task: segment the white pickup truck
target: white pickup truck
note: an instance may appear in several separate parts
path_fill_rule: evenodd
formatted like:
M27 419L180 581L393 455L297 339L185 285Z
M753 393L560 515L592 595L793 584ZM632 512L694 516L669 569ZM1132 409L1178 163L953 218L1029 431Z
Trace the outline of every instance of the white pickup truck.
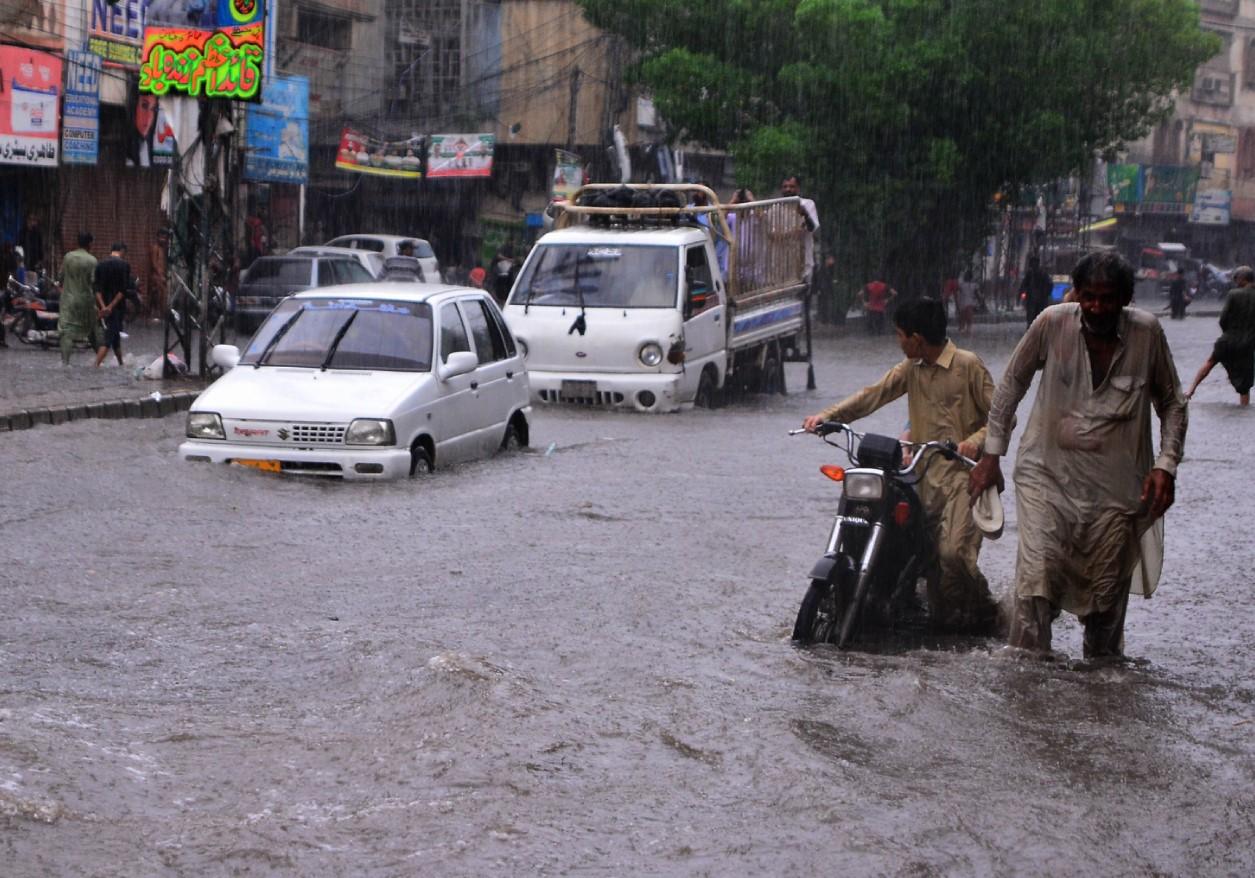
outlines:
M807 288L803 278L803 224L797 197L722 206L710 188L679 184L603 185L585 186L559 214L555 230L543 236L529 254L504 309L505 321L524 350L533 401L667 412L688 404L715 406L727 387L784 393L784 361L811 362ZM813 370L808 370L808 385L813 387Z

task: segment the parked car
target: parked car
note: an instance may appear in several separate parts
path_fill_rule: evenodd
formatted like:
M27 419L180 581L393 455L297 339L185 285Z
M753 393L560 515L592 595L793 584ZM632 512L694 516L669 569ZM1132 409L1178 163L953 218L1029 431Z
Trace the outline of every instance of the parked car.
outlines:
M437 258L429 243L422 238L392 235L360 234L354 234L337 237L327 242L325 246L342 247L379 253L384 258L402 255L399 248L402 242L412 242L414 249L413 256L419 260L423 273L423 280L430 283L440 283L442 279L441 269Z
M292 249L285 255L294 256L334 256L352 259L360 263L376 279L383 277L385 257L380 253L371 250L313 245L307 245Z
M375 278L354 258L331 256L288 255L259 257L241 276L240 287L236 299L235 323L237 331L243 333L251 331L283 300L294 293L313 288L347 284L372 282Z
M228 344L213 348L213 361L228 370L192 404L179 454L182 460L239 464L273 472L334 476L349 479L385 479L428 472L435 467L529 444L529 384L521 353L493 299L480 289L422 284L378 282L303 292L281 302L242 352Z

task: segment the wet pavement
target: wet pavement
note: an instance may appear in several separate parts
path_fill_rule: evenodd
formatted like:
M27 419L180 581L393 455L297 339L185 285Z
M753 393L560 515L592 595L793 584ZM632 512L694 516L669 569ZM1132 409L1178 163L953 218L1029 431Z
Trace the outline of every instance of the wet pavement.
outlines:
M1127 629L1128 668L1011 661L989 640L944 640L845 653L792 647L788 637L810 566L822 549L839 489L816 470L838 456L813 437L785 435L807 413L875 378L899 358L891 339L852 336L821 341L812 394L799 367L789 367L793 394L665 417L537 410L531 450L388 485L328 483L176 461L184 415L141 421L83 421L0 436L6 462L0 634L0 861L8 875L415 875L560 874L740 875L812 872L878 875L1007 874L1249 875L1255 872L1255 620L1250 609L1249 468L1241 457L1255 426L1218 371L1199 391L1168 529L1164 576L1155 599L1131 604ZM1214 319L1166 325L1183 381L1193 376L1216 334ZM982 564L997 594L1009 589L1015 551L1015 501L1007 495L1007 535L984 548ZM980 325L969 340L998 376L1015 340L1016 324ZM862 423L896 433L906 418L904 399ZM1069 618L1056 623L1056 646L1079 659L1079 627Z

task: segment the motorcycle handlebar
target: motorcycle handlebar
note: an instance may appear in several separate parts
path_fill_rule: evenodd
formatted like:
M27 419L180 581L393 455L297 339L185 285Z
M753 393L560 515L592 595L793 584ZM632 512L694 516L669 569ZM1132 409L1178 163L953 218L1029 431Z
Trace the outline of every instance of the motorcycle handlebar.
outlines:
M941 441L933 441L922 443L903 443L904 447L916 449L908 464L896 470L896 475L906 475L913 471L928 451L938 451L948 459L960 462L969 468L976 467L976 461L959 453L954 442L949 440ZM864 434L857 432L844 423L833 421L827 421L819 424L813 432L822 439L834 433L846 433L850 438L843 450L851 460L856 462L857 456L852 447L853 439L862 439ZM789 436L807 432L804 428L789 430Z

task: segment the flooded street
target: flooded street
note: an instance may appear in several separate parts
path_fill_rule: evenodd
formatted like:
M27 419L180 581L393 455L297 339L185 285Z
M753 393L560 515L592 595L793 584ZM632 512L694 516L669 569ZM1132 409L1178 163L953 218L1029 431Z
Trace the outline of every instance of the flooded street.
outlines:
M1217 369L1191 404L1191 426L1168 528L1164 575L1155 599L1130 603L1125 648L1136 664L1099 669L1009 660L993 641L957 640L879 647L874 653L795 648L788 638L810 567L822 551L840 489L816 469L845 459L812 436L786 436L809 413L876 378L900 357L891 337L848 336L818 343L815 392L804 392L804 370L790 366L791 394L663 417L536 409L529 452L438 472L418 482L360 486L178 462L184 415L141 421L84 421L5 435L4 555L0 580L0 871L10 875L448 875L1059 874L1253 875L1255 870L1255 616L1251 611L1251 468L1243 458L1255 425ZM1211 351L1215 319L1165 324L1183 382ZM1007 534L984 547L982 564L997 597L1010 589L1016 540L1014 495L1006 494ZM1020 324L982 325L958 344L978 350L999 379ZM1055 626L1056 647L1080 662L1080 627L1068 616ZM907 417L904 399L859 425L896 434Z

